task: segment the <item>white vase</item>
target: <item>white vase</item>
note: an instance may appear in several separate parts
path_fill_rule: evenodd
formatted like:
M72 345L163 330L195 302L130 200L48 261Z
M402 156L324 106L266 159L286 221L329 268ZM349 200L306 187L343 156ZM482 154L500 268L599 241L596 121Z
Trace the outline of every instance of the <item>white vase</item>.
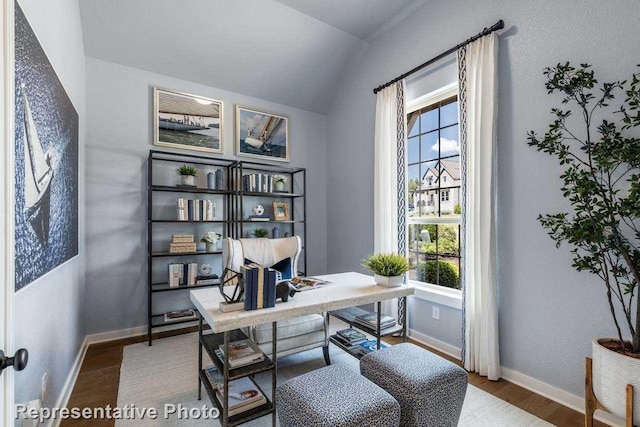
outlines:
M211 243L207 242L206 245L206 252L216 252L217 250L217 243Z
M184 185L195 186L195 177L190 175L181 175L181 183Z
M284 192L285 190L284 182L280 181L278 181L274 183L274 190L278 192Z
M634 389L634 416L633 425L640 425L640 358L631 357L608 349L600 344L615 339L609 338L602 338L593 340L592 347L593 389L597 399L608 411L617 417L625 420L626 412L626 387L629 383Z
M376 284L385 287L398 287L404 284L404 275L396 276L384 276L376 274L375 273L374 277Z

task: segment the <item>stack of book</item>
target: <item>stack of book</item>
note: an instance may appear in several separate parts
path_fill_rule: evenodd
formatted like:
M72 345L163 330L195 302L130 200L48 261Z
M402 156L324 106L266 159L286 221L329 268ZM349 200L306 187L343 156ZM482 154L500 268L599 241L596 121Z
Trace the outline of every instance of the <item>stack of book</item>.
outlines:
M189 199L179 198L177 201L177 221L213 221L215 218L215 204L211 200Z
M273 192L273 180L272 175L255 173L251 174L243 175L243 191L254 192Z
M242 266L241 268L244 278L244 310L254 310L263 308L274 307L276 298L276 285L277 271L273 269L264 267L255 263Z
M256 408L267 403L266 397L256 385L248 376L228 382L229 399L225 402L223 394L223 387L219 387L216 392L217 399L222 405L227 404L229 416L233 416L254 408Z
M194 235L184 234L174 234L171 241L169 251L171 253L189 253L196 252L196 244Z
M195 285L210 285L219 284L219 278L217 274L213 274L209 275L198 275L196 281Z
M241 340L229 343L229 368L232 369L261 362L265 359L265 355L255 343L248 339ZM220 360L224 363L224 358L223 345L220 345L218 349L215 350L216 354Z
M172 263L168 265L169 273L169 287L189 286L193 286L197 284L197 278L198 264L193 262L186 262L184 263Z
M352 328L341 330L331 337L332 338L343 346L346 350L351 352L359 349L359 344L367 341L366 335Z
M354 321L359 324L368 328L375 330L377 329L377 312L369 312L355 317ZM381 330L387 329L396 325L396 321L393 317L382 315L380 326Z
M196 314L194 309L188 309L182 310L171 311L164 314L164 319L166 323L170 323L175 322L192 319L196 319Z

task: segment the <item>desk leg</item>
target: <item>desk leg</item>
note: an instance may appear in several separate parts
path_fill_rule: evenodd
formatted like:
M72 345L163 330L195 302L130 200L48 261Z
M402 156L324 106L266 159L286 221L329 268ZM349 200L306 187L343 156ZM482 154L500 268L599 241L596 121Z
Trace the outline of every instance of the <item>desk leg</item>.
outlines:
M381 346L381 306L382 302L378 300L377 305L377 328L376 332L377 344L376 343L378 351L379 350Z
M198 335L198 400L201 400L202 396L202 381L200 375L200 371L202 368L203 355L202 352L202 345L203 323L203 319L202 314L198 313L199 320Z
M274 366L272 374L272 402L274 410L272 414L272 427L276 427L277 418L276 409L276 396L277 374L277 364L278 366L277 357L277 322L272 322L272 354L273 362Z
M224 345L223 378L223 396L224 396L222 404L222 418L221 423L222 427L228 427L228 402L229 388L228 390L229 382L229 361L228 357L229 353L229 333L227 330L224 334Z

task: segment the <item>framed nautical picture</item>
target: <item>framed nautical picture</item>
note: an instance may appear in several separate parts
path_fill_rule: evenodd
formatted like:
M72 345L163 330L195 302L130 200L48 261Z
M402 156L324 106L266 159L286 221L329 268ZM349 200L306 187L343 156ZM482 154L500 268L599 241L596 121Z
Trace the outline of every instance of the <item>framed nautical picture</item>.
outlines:
M15 291L20 290L45 274L78 255L78 183L79 117L72 102L21 9L16 2L15 11L15 143L14 147L15 165Z
M236 105L236 109L235 113L236 117L236 155L240 156L257 158L257 159L287 162L290 160L289 128L288 117Z
M289 207L287 203L285 202L273 202L274 218L277 222L278 221L290 220Z
M223 102L218 100L191 94L154 87L153 91L154 103L154 145L215 153L223 153Z

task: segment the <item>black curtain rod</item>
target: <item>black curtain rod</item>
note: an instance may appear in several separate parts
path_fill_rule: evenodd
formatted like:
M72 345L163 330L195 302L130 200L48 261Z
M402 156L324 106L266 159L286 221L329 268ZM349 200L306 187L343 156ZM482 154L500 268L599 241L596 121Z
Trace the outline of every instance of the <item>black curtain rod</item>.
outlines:
M384 84L379 86L373 90L374 94L391 85L409 76L446 56L456 51L460 48L472 42L493 32L504 28L504 22L502 19L489 28L485 28L483 31L461 43L418 66L396 78Z

